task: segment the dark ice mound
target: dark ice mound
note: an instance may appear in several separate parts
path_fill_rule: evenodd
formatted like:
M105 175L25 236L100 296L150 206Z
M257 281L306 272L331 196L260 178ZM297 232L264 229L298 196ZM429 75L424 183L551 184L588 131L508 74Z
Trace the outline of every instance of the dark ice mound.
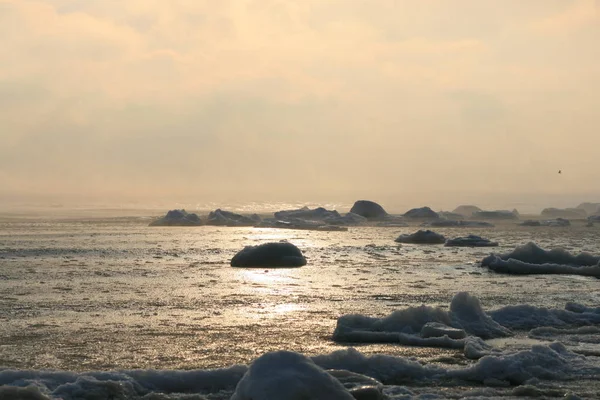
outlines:
M254 246L247 246L232 258L231 263L231 267L298 267L306 265L307 261L298 247L288 242L272 242Z
M168 211L166 215L150 223L149 226L199 226L203 223L196 213L187 213L184 209L178 210L177 209Z
M425 244L443 244L446 240L444 236L430 230L420 230L416 232L411 234L403 234L394 240L400 243Z
M465 217L470 217L474 214L473 213L482 211L479 207L472 205L460 205L455 210L454 208L453 213L459 214L464 216Z
M460 237L452 239L447 240L444 246L453 247L494 247L498 246L498 242L493 242L488 239L475 235L469 235L465 237Z
M564 209L552 208L544 208L541 213L542 216L548 218L574 219L582 219L587 217L587 214L585 210L577 208L568 208Z
M381 205L372 201L364 200L357 200L354 204L350 211L352 213L357 214L363 217L370 219L385 218L388 214Z
M422 219L438 219L439 217L440 216L429 207L425 206L427 207L415 208L414 208L406 212L403 216L407 218Z
M261 219L258 215L254 214L250 217L219 209L218 209L209 213L207 221L207 225L224 226L253 226L258 223L259 223Z
M482 211L474 212L472 215L473 218L486 219L502 220L515 219L519 219L519 214L515 210L511 211L505 210L497 210L495 211Z
M495 227L492 223L481 221L476 221L454 220L438 220L425 223L421 226L440 227L476 227L474 228L481 227Z
M600 256L594 256L588 253L582 253L574 255L563 249L544 250L531 241L525 245L517 247L512 252L503 254L493 254L483 259L481 263L482 267L487 267L491 270L496 272L516 274L571 274L600 277Z

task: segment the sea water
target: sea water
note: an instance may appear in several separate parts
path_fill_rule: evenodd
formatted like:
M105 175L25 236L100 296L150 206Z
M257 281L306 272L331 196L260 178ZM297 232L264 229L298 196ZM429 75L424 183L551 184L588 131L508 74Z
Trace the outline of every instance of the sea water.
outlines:
M506 306L525 305L562 310L569 301L594 309L600 306L600 280L572 275L502 275L480 267L479 262L491 252L505 253L532 240L542 247L600 254L600 229L577 224L570 227L518 227L514 221L487 228L440 228L435 230L449 238L474 233L500 243L498 248L460 248L398 244L393 241L400 234L414 232L418 227L351 227L345 232L219 227L147 227L153 216L138 212L136 217L102 215L56 218L5 215L0 222L0 382L7 398L78 398L229 399L250 363L265 353L286 349L312 358L322 368L347 369L380 380L387 398L518 397L522 395L600 397L600 373L600 334L595 324L537 335L516 329L510 338L489 340L496 350L495 358L469 359L458 349L382 343L336 343L331 339L339 317L350 314L381 318L395 311L423 305L447 309L454 295L464 291L477 298L488 313ZM233 255L245 246L284 240L297 245L309 261L306 267L287 269L239 269L228 266ZM518 369L534 366L523 381L505 376L505 369ZM558 374L534 372L547 367Z

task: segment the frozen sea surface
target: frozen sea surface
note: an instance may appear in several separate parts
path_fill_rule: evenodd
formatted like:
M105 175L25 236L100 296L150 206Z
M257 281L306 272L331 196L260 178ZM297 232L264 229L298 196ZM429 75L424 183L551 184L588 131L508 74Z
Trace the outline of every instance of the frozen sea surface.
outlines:
M394 237L413 232L415 228L350 227L347 233L246 228L190 227L148 227L149 217L41 219L5 217L0 220L0 369L0 385L25 386L31 380L39 383L42 370L67 371L43 387L47 397L61 384L96 387L94 381L134 382L132 391L113 398L188 398L229 398L249 363L268 351L289 350L321 359L322 368L351 369L342 362L329 366L323 359L354 346L362 357L395 357L391 367L408 359L430 369L470 371L442 375L425 385L419 378L384 382L388 398L417 398L422 395L455 398L465 395L504 398L519 397L519 393L551 397L572 393L587 398L600 398L600 388L596 384L600 337L597 326L570 327L571 331L514 331L514 337L490 340L503 357L560 340L574 356L565 356L570 376L562 382L542 376L520 382L491 377L469 381L479 362L465 358L462 350L383 343L336 343L331 339L339 317L350 313L382 318L396 310L423 305L446 308L456 293L466 291L478 298L486 312L516 305L562 309L571 301L591 308L600 308L600 282L597 278L567 275L502 275L480 267L479 262L491 252L504 253L531 241L546 249L561 247L573 253L585 252L600 255L600 229L576 225L569 227L519 227L513 222L490 228L440 228L435 230L448 238L474 233L501 243L496 249L395 244ZM286 239L299 247L309 261L305 267L290 269L242 269L229 267L230 258L245 246ZM11 370L33 370L29 380L19 375L6 376ZM149 370L157 370L153 379L172 383L148 385ZM222 386L197 383L218 380L209 374L221 374ZM85 398L69 394L62 388L63 399ZM360 363L353 352L346 365ZM121 371L134 371L126 378Z

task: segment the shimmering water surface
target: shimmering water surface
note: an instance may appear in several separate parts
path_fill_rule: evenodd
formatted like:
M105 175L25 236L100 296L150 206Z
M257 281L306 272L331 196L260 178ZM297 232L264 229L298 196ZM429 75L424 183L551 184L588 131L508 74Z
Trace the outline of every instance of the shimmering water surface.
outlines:
M46 220L4 217L0 225L0 365L7 367L82 370L124 368L203 368L245 363L272 349L288 349L311 355L329 352L341 347L330 340L338 316L353 313L381 316L406 306L423 304L446 307L455 293L466 290L480 298L486 310L519 303L561 308L569 301L592 305L600 304L598 279L559 275L513 276L491 273L477 264L491 249L395 244L393 239L400 234L413 232L416 228L351 227L347 232L326 232L245 228L196 227L148 228L149 217ZM500 242L501 247L492 251L505 251L532 240L544 247L562 247L574 251L600 252L600 229L575 225L569 228L523 228L507 222L491 229L436 229L450 237L473 232ZM231 269L229 259L244 246L285 239L299 246L308 258L308 266L294 269ZM382 345L363 345L360 350L367 353L384 352L433 360L451 355L449 350Z
M491 228L440 228L435 231L451 237L474 233L501 243L499 248L450 248L442 246L399 245L393 241L401 233L413 233L417 228L352 227L346 232L213 227L148 227L151 217L30 218L22 215L0 218L0 369L94 371L142 369L183 370L227 367L237 363L247 364L268 351L286 349L312 356L348 348L331 340L338 316L353 313L382 317L397 309L424 304L447 308L454 294L465 290L478 297L487 311L516 303L562 309L570 301L597 308L600 304L599 279L566 275L519 276L496 274L478 266L481 259L491 252L505 252L532 240L544 248L562 247L572 252L585 251L600 255L600 228L577 223L567 228L521 227L510 221ZM306 267L287 269L239 269L228 266L233 255L245 246L283 240L296 244L309 259ZM472 364L459 350L391 344L351 344L364 354L386 354L414 358L424 364L455 368ZM546 341L527 337L527 332L517 332L516 336L489 342L498 348L518 350ZM600 354L596 333L591 340L573 340L573 336L565 336L563 342L588 353L588 361ZM455 385L440 390L451 398L465 391ZM578 382L560 383L561 388L577 390ZM588 381L589 399L600 393ZM233 388L225 392L209 398L224 399L231 395ZM497 393L514 396L510 390ZM412 390L423 391L418 384Z

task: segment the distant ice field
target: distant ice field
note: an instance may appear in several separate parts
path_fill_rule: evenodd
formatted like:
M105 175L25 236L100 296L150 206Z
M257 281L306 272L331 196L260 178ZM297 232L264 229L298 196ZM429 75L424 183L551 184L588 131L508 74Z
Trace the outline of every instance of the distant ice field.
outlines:
M594 309L600 307L600 279L573 275L503 275L478 266L480 261L491 253L506 253L530 241L548 249L560 247L576 253L600 254L600 228L575 224L570 227L521 227L515 222L500 223L490 228L434 228L449 239L473 233L500 243L498 248L462 248L394 243L396 237L416 231L419 227L350 227L347 232L211 227L148 227L149 217L37 219L4 217L0 221L0 385L25 388L34 380L48 398L76 399L73 389L56 389L65 384L94 387L99 380L137 382L124 398L143 398L160 393L164 399L194 398L229 399L248 364L269 351L286 350L313 357L318 366L328 369L373 362L359 357L395 356L392 366L410 358L430 370L445 370L428 390L419 380L385 381L387 398L414 398L427 393L453 399L478 390L484 398L519 398L517 387L548 397L573 391L584 398L593 398L600 390L592 377L600 377L600 326L570 327L571 331L514 330L514 336L489 340L501 357L545 345L535 356L564 359L572 376L555 387L537 380L554 378L533 375L523 382L488 378L461 381L482 373L471 369L483 361L468 359L460 349L404 345L397 343L337 343L332 338L339 317L353 313L381 319L396 310L424 305L447 309L455 294L466 291L480 301L483 309L489 313L507 306L524 305L562 310L569 301ZM287 269L249 269L229 267L230 258L245 246L286 239L300 248L309 262L304 267ZM217 379L194 376L198 391L183 384L181 393L168 384L151 386L140 371L156 370L165 381L186 382L193 370L206 371L217 367L224 383L219 388L197 383ZM6 375L8 370L33 370L30 377ZM41 370L66 371L64 375L43 379ZM358 371L381 381L388 378ZM449 380L460 381L440 390ZM418 372L431 379L433 371ZM549 347L556 340L565 347ZM346 359L331 355L343 351Z

